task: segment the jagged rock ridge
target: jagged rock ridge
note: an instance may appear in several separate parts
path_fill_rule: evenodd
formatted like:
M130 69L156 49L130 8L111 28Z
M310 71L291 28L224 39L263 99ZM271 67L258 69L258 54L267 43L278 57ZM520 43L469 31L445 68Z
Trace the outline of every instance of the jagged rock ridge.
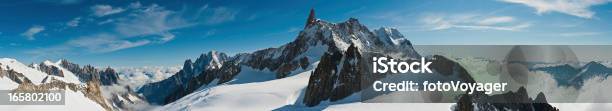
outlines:
M94 67L90 65L86 65L82 67L81 67L77 64L72 63L66 60L61 60L61 61L60 65L76 75L79 79L81 82L98 81L103 85L108 85L117 84L119 79L118 74L115 70L109 67L105 68L103 69L105 70L99 70Z

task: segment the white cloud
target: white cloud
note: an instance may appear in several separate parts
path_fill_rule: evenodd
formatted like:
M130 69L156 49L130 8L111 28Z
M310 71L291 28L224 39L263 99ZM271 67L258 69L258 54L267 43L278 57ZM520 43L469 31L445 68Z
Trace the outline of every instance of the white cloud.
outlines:
M29 40L33 40L35 39L35 35L36 35L41 32L45 30L45 27L43 26L35 25L29 28L29 29L19 35L26 37Z
M134 9L140 8L142 6L140 2L138 1L136 2L130 3L128 7Z
M559 34L560 36L569 37L575 37L590 36L600 35L603 33L599 32L570 32L566 33L563 33Z
M173 40L176 36L169 31L186 27L196 24L195 21L189 21L183 18L180 13L174 11L168 10L163 7L154 4L145 7L132 4L131 8L139 8L128 11L128 14L108 19L98 23L101 24L110 24L111 30L95 33L88 36L82 36L69 41L64 45L75 48L84 48L86 51L96 53L103 53L116 51L129 48L137 47L154 43L164 43Z
M513 17L505 16L501 16L499 17L492 17L486 18L483 20L479 22L478 23L478 24L485 25L489 25L502 23L506 23L514 21L514 18Z
M514 18L509 16L482 17L478 14L456 14L452 15L438 14L431 14L422 18L422 22L424 23L424 27L429 30L443 30L455 28L457 29L472 30L490 30L513 31L518 31L528 27L532 24L526 23L520 23L516 22Z
M137 88L148 83L160 81L165 79L173 75L182 69L182 66L172 66L168 67L160 66L143 66L141 67L115 67L113 68L117 70L121 79L122 80L118 83L130 86L132 88Z
M209 17L206 23L209 24L217 24L225 22L234 20L236 15L237 15L237 11L235 11L231 9L224 7L218 7L213 10L213 14Z
M135 41L123 40L113 35L107 34L101 33L103 34L98 34L90 36L86 36L82 37L72 40L68 41L68 45L76 47L80 47L88 49L88 51L98 53L110 52L119 50L129 48L145 45L151 43L149 40L137 40Z
M34 56L33 59L42 58L46 59L51 58L60 58L64 55L72 53L76 53L71 51L72 48L64 45L59 45L59 46L41 47L37 48L34 50L25 51L26 54L30 54Z
M106 19L108 20L101 21L96 24L101 25L102 25L110 23L116 21L113 19Z
M522 23L524 24L520 24L512 26L492 26L474 25L456 25L453 27L459 28L463 28L469 30L488 30L486 29L493 30L511 31L518 31L522 29L526 28L530 26L530 24L526 23Z
M66 23L66 25L70 27L75 27L79 26L79 25L81 18L82 17L77 17Z
M539 14L550 12L557 12L575 16L583 18L588 18L588 19L592 18L595 14L595 12L591 11L589 8L596 5L600 5L605 4L612 1L612 0L503 0L501 1L512 3L522 4L536 9L536 13Z
M213 36L218 33L217 30L218 29L208 29L210 30L206 31L207 32L203 34L202 37L203 38L209 37Z
M166 42L174 39L175 35L169 32L173 30L190 26L197 24L195 21L190 21L181 16L181 14L164 8L154 4L143 9L135 11L129 14L130 16L119 18L117 18L114 29L120 36L130 38L134 37L153 36L157 37L157 42Z
M125 9L118 7L113 7L109 5L94 5L96 6L92 6L91 9L92 10L94 15L98 17L99 17L115 14L120 13L124 11L125 11Z

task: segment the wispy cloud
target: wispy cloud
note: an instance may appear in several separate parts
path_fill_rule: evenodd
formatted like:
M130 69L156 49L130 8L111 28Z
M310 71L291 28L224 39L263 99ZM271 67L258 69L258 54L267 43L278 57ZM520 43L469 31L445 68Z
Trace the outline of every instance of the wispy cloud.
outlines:
M67 54L73 53L77 53L72 51L73 48L70 47L66 45L60 45L56 46L46 47L41 47L34 49L36 50L29 50L24 52L27 54L33 55L34 60L35 59L42 58L56 58L61 57Z
M77 17L71 20L66 23L66 26L72 27L76 27L80 25L79 24L81 19L81 17Z
M91 7L91 11L92 10L94 15L98 17L99 17L115 14L120 13L124 11L125 11L125 9L118 7L113 7L109 5L95 5Z
M520 23L515 21L515 18L508 16L481 17L479 14L455 14L451 15L443 14L429 14L421 19L424 24L424 27L428 30L443 30L457 28L455 29L474 30L490 30L513 31L519 31L525 28L527 28L532 24L526 23Z
M124 49L147 45L147 44L156 43L158 44L167 42L173 40L176 36L172 33L170 31L195 25L198 21L191 21L186 19L182 14L182 13L170 10L156 4L152 4L148 6L142 6L138 1L128 6L127 14L102 21L98 23L105 24L111 23L111 30L95 33L88 36L83 36L73 40L68 41L65 45L78 48L85 48L88 52L99 53L103 53L116 51Z
M128 7L129 8L134 9L141 8L142 4L138 1L132 3L130 3Z
M96 53L100 53L116 51L119 50L129 48L145 45L151 43L151 41L145 39L141 40L132 41L126 40L121 39L113 35L101 33L102 34L98 34L90 36L86 36L72 40L68 41L68 45L76 47L80 47L88 49L88 51Z
M213 10L212 14L208 19L206 23L209 24L217 24L225 22L234 20L236 15L237 15L238 11L233 10L225 7L218 7Z
M190 26L197 24L197 21L190 21L183 17L181 13L169 10L157 5L152 5L143 9L135 11L128 16L121 18L117 18L118 21L115 23L115 27L114 29L120 36L128 38L136 37L149 36L156 36L159 42L166 42L173 39L176 36L169 32L169 31Z
M491 25L503 23L506 23L514 21L514 18L513 17L505 16L501 16L499 17L492 17L486 18L478 22L478 24L483 25Z
M550 12L557 12L575 16L588 19L592 18L595 14L596 13L592 11L591 12L590 7L597 5L600 5L612 2L612 0L501 0L504 2L522 4L536 9L536 13L539 14Z
M561 33L558 35L565 37L579 37L590 36L594 36L604 34L600 32L569 32L567 33Z
M217 30L215 29L210 29L212 30L208 30L204 35L203 38L210 37L216 34L217 32Z
M73 26L88 25L87 21L101 26L103 30L95 31L91 33L76 37L56 46L45 48L40 48L26 52L37 56L53 54L58 55L63 55L68 52L80 52L84 51L90 53L105 53L117 51L152 44L162 44L174 40L177 36L172 32L175 30L200 25L214 25L223 23L233 21L239 10L221 6L209 8L209 5L204 5L195 11L187 11L183 9L179 11L172 10L156 4L144 5L138 2L134 2L123 7L119 6L101 5L97 5L90 7L93 11L91 15L85 16L77 17L66 23L67 26ZM209 36L215 34L215 31L211 31L204 36ZM109 16L104 18L99 18L103 16Z
M26 37L29 40L34 40L36 35L41 32L45 30L45 27L43 26L37 25L35 25L31 27L24 32L19 35Z
M101 21L96 24L101 25L102 25L110 23L116 21L113 19L108 19Z

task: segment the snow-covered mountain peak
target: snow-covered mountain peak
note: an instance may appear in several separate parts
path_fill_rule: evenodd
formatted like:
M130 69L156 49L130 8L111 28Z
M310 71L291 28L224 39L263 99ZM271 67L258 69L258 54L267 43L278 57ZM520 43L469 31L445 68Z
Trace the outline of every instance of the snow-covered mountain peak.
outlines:
M7 63L16 62L17 60L16 59L8 58L0 58L0 63Z
M48 60L46 60L42 62L44 65L50 65L54 64L54 63Z
M208 63L208 67L205 68L209 68L216 69L221 68L222 64L222 61L219 59L225 59L226 57L227 56L223 53L220 53L214 50L213 50L208 53L208 54L210 57L210 62Z
M2 70L13 70L16 72L21 73L29 79L36 85L40 84L47 75L47 74L44 73L38 70L32 68L20 62L15 59L9 58L1 58L0 61L0 65L2 68Z
M386 27L382 27L378 29L377 29L374 31L376 35L380 39L384 41L385 45L388 45L399 46L403 44L406 45L412 45L408 40L408 39L403 36L397 29L393 28ZM390 43L392 44L389 44Z
M66 61L63 59L61 59L59 60L55 62L54 62L50 60L46 60L42 62L41 63L41 64L49 66L55 65L59 67L62 63L62 61ZM36 64L34 65L39 65L37 64Z
M205 69L216 69L221 68L222 65L224 60L228 59L228 57L225 53L219 52L215 50L212 50L206 53L202 53L199 58L196 59L196 61L194 61L193 66L194 73L199 73Z

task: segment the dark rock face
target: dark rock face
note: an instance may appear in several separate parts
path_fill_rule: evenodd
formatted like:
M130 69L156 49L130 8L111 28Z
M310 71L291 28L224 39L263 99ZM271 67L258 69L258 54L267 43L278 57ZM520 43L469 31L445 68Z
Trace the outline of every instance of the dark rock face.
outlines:
M179 83L180 79L178 79L178 75L183 74L183 71L180 71L176 74L172 76L167 79L157 82L148 84L143 86L137 92L142 94L145 99L149 102L153 104L164 104L164 98L166 97L172 92L178 89L182 84Z
M95 75L99 75L97 69L96 70L93 66L87 65L83 66L82 68L77 64L72 63L66 60L62 60L61 64L60 65L65 68L72 72L78 77L81 82L86 82L91 81L94 79L100 79Z
M99 74L100 78L100 82L103 84L101 85L108 85L117 84L118 82L119 76L118 78L118 73L113 69L109 67L107 68L103 71L102 70Z
M361 82L362 74L366 73L366 69L362 67L365 62L364 62L362 57L358 50L355 46L351 45L344 54L343 65L342 63L342 68L339 73L338 84L334 90L332 91L333 93L331 97L330 98L331 101L334 101L339 100L348 96L355 92L357 92L361 90L360 86Z
M458 111L473 111L474 109L473 105L472 104L472 100L471 96L465 94L463 95L462 95L458 101L457 105L455 110Z
M535 111L557 111L560 110L556 108L547 103L545 96L541 91L537 96L535 100L533 102L533 106Z
M314 9L311 9L307 20L306 23L305 27L307 27L314 23L316 18L314 17L316 17L315 14Z
M81 69L79 65L77 64L72 63L66 60L61 60L61 64L60 62L61 67L62 67L74 73L76 73L80 71Z
M311 74L304 98L304 103L308 106L313 106L318 105L322 101L330 98L332 94L334 84L337 79L336 71L337 69L337 65L340 61L343 55L339 51L329 50L333 52L326 53L322 56L320 61L315 71Z
M42 64L39 64L38 69L39 70L47 74L52 75L58 76L60 77L64 77L64 75L62 71L57 67L48 65L43 64L45 63L40 63Z
M503 94L493 95L490 96L482 93L483 92L472 94L473 95L464 94L460 99L454 109L458 111L471 111L471 109L477 109L473 107L476 107L480 110L492 111L495 110L502 110L525 111L558 111L558 109L546 103L545 97L543 93L538 94L535 101L528 97L526 89L521 87L515 92L511 91Z
M343 53L336 49L330 49L328 53L326 53L322 56L320 61L317 67L310 77L308 86L307 87L304 100L303 102L308 106L313 106L318 104L322 101L329 99L331 101L335 101L347 97L352 94L361 90L360 83L361 85L361 77L365 72L365 68L362 67L364 63L357 47L351 45L347 50L347 51ZM342 64L342 66L338 65Z
M78 64L75 64L70 62L66 60L62 60L60 64L62 67L70 71L78 77L81 82L98 81L102 85L110 85L117 84L119 79L118 74L115 70L109 67L104 69L105 70L99 70L94 67L90 65L86 65L81 68Z

